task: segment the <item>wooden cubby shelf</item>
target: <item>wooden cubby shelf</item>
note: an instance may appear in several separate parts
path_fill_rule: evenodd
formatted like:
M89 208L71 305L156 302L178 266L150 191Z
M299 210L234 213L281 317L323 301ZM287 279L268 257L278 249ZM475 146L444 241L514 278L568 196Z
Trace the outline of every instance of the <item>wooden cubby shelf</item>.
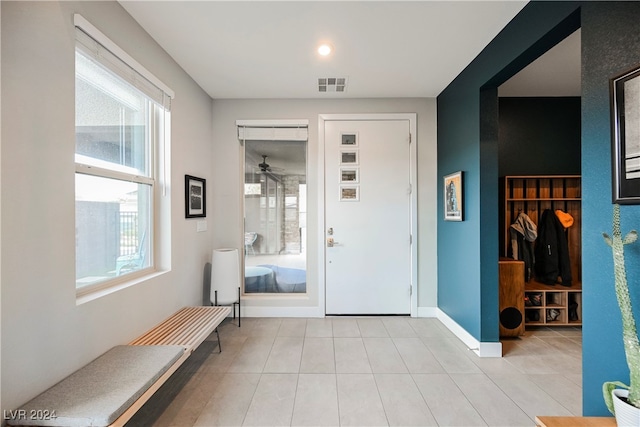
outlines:
M567 287L560 285L551 286L533 281L525 284L525 301L530 301L525 306L525 325L538 326L582 326L582 288L580 283L576 284L571 287ZM538 294L539 296L540 305L536 305L535 301ZM558 313L549 313L548 310L556 310ZM576 304L574 309L571 305Z
M582 260L581 237L581 177L577 175L527 175L525 176L505 176L502 180L504 209L501 220L503 226L501 230L501 252L504 257L510 257L509 227L516 219L520 213L525 213L537 225L544 210L561 210L573 216L574 222L566 231L571 266L572 286L566 287L559 284L550 286L537 282L533 278L525 285L525 296L530 301L525 303L524 314L525 326L582 326L582 287L581 282ZM529 305L534 295L540 295L540 305Z

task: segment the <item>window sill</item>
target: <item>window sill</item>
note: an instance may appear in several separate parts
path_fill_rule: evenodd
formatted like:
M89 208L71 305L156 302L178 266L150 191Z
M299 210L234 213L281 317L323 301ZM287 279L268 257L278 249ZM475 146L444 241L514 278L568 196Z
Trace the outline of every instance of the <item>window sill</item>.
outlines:
M169 270L163 270L161 271L153 271L144 275L135 277L119 283L117 283L85 293L76 296L76 305L80 305L100 298L147 281L161 276L167 273Z

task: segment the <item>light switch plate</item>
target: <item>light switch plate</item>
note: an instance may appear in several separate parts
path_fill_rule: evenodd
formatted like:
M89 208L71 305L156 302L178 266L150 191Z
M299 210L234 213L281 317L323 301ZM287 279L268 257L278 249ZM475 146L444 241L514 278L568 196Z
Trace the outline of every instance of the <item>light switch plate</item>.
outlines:
M197 232L202 232L207 231L207 221L205 220L200 220L202 221L197 221Z

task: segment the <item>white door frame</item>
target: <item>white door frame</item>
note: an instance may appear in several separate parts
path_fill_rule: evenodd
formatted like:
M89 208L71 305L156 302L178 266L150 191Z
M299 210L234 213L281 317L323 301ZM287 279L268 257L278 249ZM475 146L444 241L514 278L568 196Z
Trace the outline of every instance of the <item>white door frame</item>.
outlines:
M319 303L322 312L326 314L326 285L325 280L326 242L325 193L325 121L368 121L405 120L409 121L411 139L410 148L410 184L412 189L410 199L410 225L412 240L410 251L411 257L411 282L412 286L411 299L411 317L417 317L417 285L417 180L417 113L381 113L379 114L319 114L318 129L318 193L321 197L319 201L318 230L317 243L318 241Z

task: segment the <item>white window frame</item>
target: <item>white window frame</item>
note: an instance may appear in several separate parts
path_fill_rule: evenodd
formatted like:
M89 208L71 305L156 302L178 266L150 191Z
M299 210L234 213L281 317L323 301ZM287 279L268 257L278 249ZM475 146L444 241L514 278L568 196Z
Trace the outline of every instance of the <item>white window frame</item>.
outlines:
M169 249L160 254L155 254L157 247L169 247L170 233L161 235L159 230L164 229L160 224L170 223L170 198L166 193L170 168L169 162L170 132L170 104L175 95L174 92L94 26L80 15L76 14L74 18L75 29L87 35L118 59L116 67L123 67L124 73L128 71L132 74L131 84L139 88L143 86L141 92L146 93L145 88L151 88L155 96L147 96L158 104L160 108L153 108L145 128L151 132L150 140L147 144L148 168L148 175L143 176L128 172L126 167L103 167L80 155L76 155L75 173L141 184L150 186L150 198L149 202L150 222L148 228L149 266L129 273L85 286L79 287L76 280L76 297L79 304L138 282L158 273L160 263L164 266L168 266ZM122 70L112 70L113 74L123 77ZM158 118L158 111L164 111L163 117Z

